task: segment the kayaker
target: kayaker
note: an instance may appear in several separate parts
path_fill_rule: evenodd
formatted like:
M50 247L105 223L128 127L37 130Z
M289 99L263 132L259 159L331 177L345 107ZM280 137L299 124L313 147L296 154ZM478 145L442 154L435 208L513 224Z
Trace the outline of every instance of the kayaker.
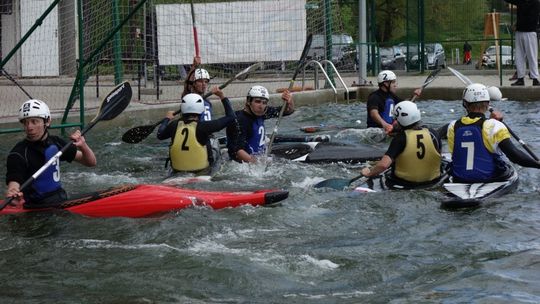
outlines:
M264 86L257 85L250 88L248 92L243 110L237 111L236 114L238 121L238 125L234 124L229 125L226 130L227 138L227 146L230 159L240 162L244 162L253 163L257 161L257 156L264 155L266 144L266 134L264 120L278 117L282 106L273 107L268 106L269 98L269 92ZM286 103L286 108L284 112L284 116L291 115L294 111L294 105L292 96L288 90L284 90L281 97Z
M454 178L453 182L489 182L505 179L509 173L507 162L503 159L502 154L506 155L509 160L524 167L540 168L540 163L516 147L511 140L511 134L505 125L500 121L503 115L499 112L493 112L488 120L484 115L489 109L490 96L488 88L482 84L469 84L464 91L462 105L467 110L467 115L458 120L450 122L446 132L449 150L452 154L451 174Z
M202 68L197 68L200 64L200 57L196 56L184 84L184 88L181 97L183 97L190 93L194 93L203 96L206 92L208 88L210 79L211 78L207 70ZM212 164L218 161L221 155L220 154L219 141L211 137L207 145L207 151L210 163ZM204 98L204 111L200 116L200 121L208 121L212 120L212 104L208 99ZM166 113L166 115L158 129L157 134L162 133L165 129L170 121L174 118L174 111L171 110Z
M68 198L66 191L62 188L60 170L60 162L51 165L28 186L21 193L20 186L42 167L52 157L67 144L62 138L49 134L48 130L51 123L51 117L49 108L45 102L35 99L30 99L22 104L19 110L18 118L24 129L25 139L17 143L7 156L6 173L6 181L7 187L6 198L15 197L14 202L24 203L24 208L39 208L57 205ZM74 160L88 167L95 167L97 162L94 153L81 134L80 130L77 130L69 136L73 143L62 155L59 160L70 162Z
M378 89L370 94L367 101L367 128L383 128L386 134L392 133L394 120L392 116L393 108L396 104L404 100L396 95L397 87L397 78L395 73L389 70L383 70L377 75ZM419 97L422 92L422 90L418 87L413 93Z
M208 143L212 134L223 129L233 122L235 117L233 109L228 98L225 97L223 92L216 86L212 88L212 93L219 97L224 107L226 116L220 118L216 120L202 121L200 116L205 111L203 98L200 95L192 93L188 94L182 98L181 106L182 118L169 123L165 129L158 133L158 139L162 140L171 138L171 143L169 149L169 156L171 163L172 173L183 172L189 172L199 174L205 174L209 172L213 163L210 163L206 146Z
M396 105L393 112L400 127L400 131L393 137L388 149L382 158L373 168L363 168L361 172L365 177L372 177L380 174L392 166L392 176L398 183L403 182L411 186L415 184L420 185L428 184L437 180L441 175L441 141L437 131L421 125L421 114L415 103L408 101L402 101Z

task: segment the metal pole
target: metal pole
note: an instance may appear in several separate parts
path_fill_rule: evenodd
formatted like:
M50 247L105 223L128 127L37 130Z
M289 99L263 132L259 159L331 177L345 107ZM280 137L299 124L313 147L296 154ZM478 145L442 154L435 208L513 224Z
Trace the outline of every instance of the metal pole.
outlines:
M122 61L121 42L120 31L117 31L114 36L113 44L114 52L114 57L115 85L117 85L121 82L123 77L122 68ZM113 0L113 27L115 28L118 26L120 18L119 13L119 7L118 0Z
M359 0L359 36L358 34L359 40L357 49L358 67L358 84L360 85L364 83L364 79L366 79L367 75L367 57L366 59L367 54L366 50L367 42L367 27L366 0Z

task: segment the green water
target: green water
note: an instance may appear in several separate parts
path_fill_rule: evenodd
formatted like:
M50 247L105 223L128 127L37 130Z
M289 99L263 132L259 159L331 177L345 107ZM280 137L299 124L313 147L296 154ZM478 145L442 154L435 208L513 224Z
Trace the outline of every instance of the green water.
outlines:
M235 190L278 187L290 190L290 196L279 207L267 208L246 207L216 211L200 207L188 209L159 218L139 219L118 218L106 219L89 218L62 212L0 217L0 277L4 285L0 291L0 303L540 303L540 227L539 170L518 168L521 180L517 191L475 210L452 212L439 209L440 194L436 192L412 191L361 194L348 192L313 189L309 186L328 177L351 177L358 174L358 168L339 164L314 165L276 160L266 172L263 167L227 163L216 178L217 182L189 185L194 188ZM166 175L163 162L168 146L152 138L131 146L120 141L122 134L131 127L154 122L156 118L138 118L134 112L125 112L120 120L101 123L87 135L87 140L95 150L99 163L97 168L86 168L75 164L63 166L63 181L69 193L78 193L129 183L159 183ZM365 103L346 105L326 105L301 108L281 122L280 131L284 134L299 134L298 127L322 122L350 126L359 119L365 123ZM494 104L506 113L506 122L536 150L540 152L538 103L508 102ZM429 101L419 103L425 123L440 125L462 114L460 102ZM22 134L2 135L0 163L5 164L5 155ZM339 138L351 142L363 140L360 133L349 132ZM5 176L5 165L1 165L1 175Z

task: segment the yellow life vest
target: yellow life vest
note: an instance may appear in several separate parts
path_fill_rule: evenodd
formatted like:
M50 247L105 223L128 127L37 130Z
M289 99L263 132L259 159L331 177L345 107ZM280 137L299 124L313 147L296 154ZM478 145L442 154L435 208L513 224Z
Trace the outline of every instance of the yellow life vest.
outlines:
M195 122L185 124L181 120L178 124L175 135L174 140L169 148L169 152L172 168L177 171L198 171L209 167L207 147L199 143L196 138L196 131L197 123Z
M394 175L397 177L406 181L419 183L432 181L440 176L441 156L433 143L429 130L425 128L419 130L405 130L406 140L405 150L395 159Z

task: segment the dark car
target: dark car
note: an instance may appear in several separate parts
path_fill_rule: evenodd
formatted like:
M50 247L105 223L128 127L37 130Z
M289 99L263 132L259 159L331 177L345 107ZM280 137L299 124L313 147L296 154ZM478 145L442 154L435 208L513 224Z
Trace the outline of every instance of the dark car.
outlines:
M399 46L394 46L390 47L381 47L379 50L380 61L381 65L381 69L386 70L405 70L406 66L405 60L406 58Z
M445 69L446 65L446 60L445 53L444 49L440 43L427 43L424 48L424 68L431 69L437 69L439 66ZM414 44L408 47L408 55L409 61L408 65L409 69L419 69L419 49L418 45ZM406 49L407 45L401 44L400 46L402 50ZM407 54L405 50L404 53Z

